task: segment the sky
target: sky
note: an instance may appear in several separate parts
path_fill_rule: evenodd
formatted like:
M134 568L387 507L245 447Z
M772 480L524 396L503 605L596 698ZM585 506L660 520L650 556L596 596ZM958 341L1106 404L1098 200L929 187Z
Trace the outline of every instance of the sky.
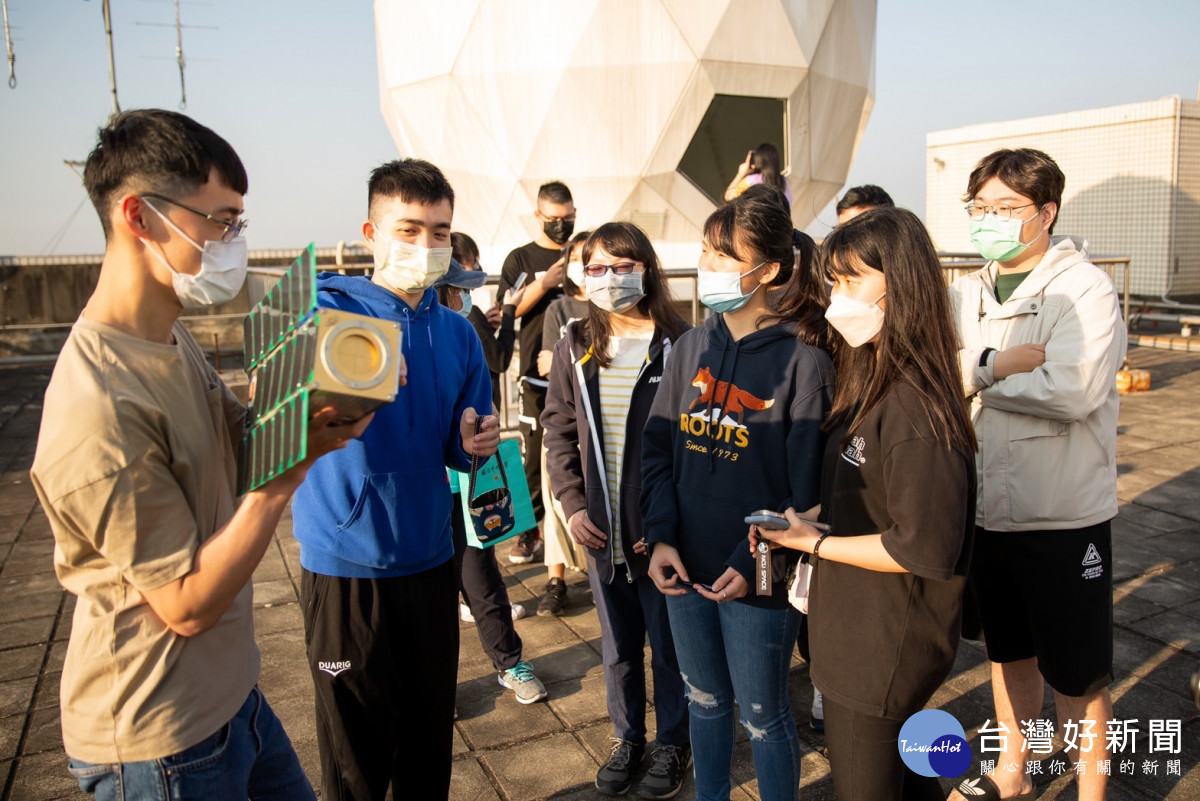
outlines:
M960 126L1151 100L1174 94L1194 101L1200 84L1200 3L1195 0L1112 0L973 3L957 0L880 0L877 15L875 105L845 186L872 182L885 187L899 204L925 215L925 133ZM299 248L311 241L324 248L360 238L367 175L375 165L400 155L381 117L372 2L365 0L182 0L188 114L231 141L251 175L246 202L250 248ZM84 160L112 108L101 0L7 0L15 55L16 89L9 89L0 76L0 255L102 253L104 236L79 180L63 160ZM118 95L122 109L155 106L177 110L181 99L172 0L111 0ZM822 235L835 220L831 204L808 231Z

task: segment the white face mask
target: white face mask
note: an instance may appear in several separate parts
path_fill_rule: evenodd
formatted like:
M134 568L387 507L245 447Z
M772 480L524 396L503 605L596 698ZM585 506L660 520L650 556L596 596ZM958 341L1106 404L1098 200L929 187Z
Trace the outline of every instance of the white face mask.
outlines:
M585 273L584 264L577 260L568 262L566 269L567 276L576 286L583 287L585 283Z
M610 270L601 276L585 276L585 287L588 300L603 310L614 313L622 313L635 305L645 296L643 282L644 273L634 272L623 275L618 275Z
M228 302L237 296L244 284L248 265L248 251L245 237L238 236L227 243L219 240L207 240L202 247L143 197L143 202L171 228L202 253L201 270L194 275L179 272L170 265L162 254L149 245L146 239L141 240L153 256L159 260L172 274L173 288L183 308L202 308Z
M425 290L448 271L452 252L451 247L430 249L397 240L377 239L375 251L376 269L383 281L397 291L408 294ZM383 255L379 255L382 247Z
M831 302L825 313L826 320L846 341L852 347L859 347L878 335L884 322L884 311L875 304L886 295L886 291L873 302L867 303L838 293L831 297Z

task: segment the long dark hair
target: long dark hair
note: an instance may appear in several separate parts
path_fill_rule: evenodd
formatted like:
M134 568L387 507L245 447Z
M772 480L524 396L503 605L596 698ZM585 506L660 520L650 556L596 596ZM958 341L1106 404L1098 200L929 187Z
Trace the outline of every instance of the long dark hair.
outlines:
M715 210L704 223L703 238L710 248L723 255L748 263L777 262L781 269L765 288L775 290L768 299L773 311L756 322L760 326L767 321L794 321L797 325L799 339L809 345L825 348L827 324L824 318L823 278L816 246L811 238L793 228L789 212L767 193L746 193Z
M883 325L877 340L854 349L834 330L831 334L838 379L826 431L846 424L852 433L898 381L908 383L920 397L934 432L948 447L974 452L976 441L962 389L958 356L959 342L946 284L933 243L921 221L911 212L903 208L881 207L864 213L835 228L823 243L823 260L831 276L864 275L864 266L883 272L887 282L887 301Z
M645 295L637 304L638 310L652 319L660 332L673 342L689 327L675 311L671 301L667 279L649 239L639 227L629 222L610 222L600 226L589 236L584 246L583 259L585 264L589 263L596 248L601 247L612 256L640 262L644 265L643 287ZM611 313L590 302L588 315L579 323L581 340L592 347L593 357L601 367L610 365L609 342L612 334Z
M757 173L762 176L763 183L782 189L787 185L781 173L782 167L782 162L779 150L771 143L761 143L754 151L752 162Z

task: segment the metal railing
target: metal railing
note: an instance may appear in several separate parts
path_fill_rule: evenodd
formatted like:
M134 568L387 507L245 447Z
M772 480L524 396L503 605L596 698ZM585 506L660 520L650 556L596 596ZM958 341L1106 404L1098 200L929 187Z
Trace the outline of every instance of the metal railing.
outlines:
M665 269L674 300L682 315L694 324L700 324L706 312L699 302L696 267L672 267ZM519 343L512 364L501 378L501 425L504 432L516 431L516 387L519 376ZM1121 274L1121 294L1124 320L1128 329L1131 317L1131 282L1130 257L1126 256L1091 257L1090 262L1103 269L1117 284L1116 273L1119 267ZM974 253L943 253L939 255L948 286L959 277L984 266L987 262ZM277 278L281 270L252 267L251 271L258 280L254 291L264 293L270 288L272 276ZM240 314L183 316L184 322L205 323L231 323L245 316ZM0 329L15 330L23 328L49 330L70 328L71 323L0 326ZM219 367L222 349L219 337L215 332L211 344ZM499 282L499 275L489 275L485 286L496 286ZM344 264L352 269L369 268L369 264ZM258 298L250 297L250 304L256 302ZM201 342L201 347L207 347L209 342ZM13 362L1 358L0 363Z

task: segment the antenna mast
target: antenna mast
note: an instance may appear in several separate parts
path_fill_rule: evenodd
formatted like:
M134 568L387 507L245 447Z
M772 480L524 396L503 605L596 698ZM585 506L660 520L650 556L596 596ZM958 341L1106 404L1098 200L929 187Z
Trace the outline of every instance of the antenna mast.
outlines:
M17 82L15 74L15 56L13 49L10 26L8 17L7 0L0 0L0 5L3 11L3 21L9 74L8 83L10 88L15 89Z
M102 8L106 33L111 93L112 94L113 114L119 114L120 110L117 91L111 20L110 5L110 0L102 0Z
M183 53L182 40L182 28L180 14L180 0L175 0L174 4L175 8L175 24L177 35L177 40L176 53L181 85L181 100L179 106L180 110L186 110L187 105L185 79L185 61Z

